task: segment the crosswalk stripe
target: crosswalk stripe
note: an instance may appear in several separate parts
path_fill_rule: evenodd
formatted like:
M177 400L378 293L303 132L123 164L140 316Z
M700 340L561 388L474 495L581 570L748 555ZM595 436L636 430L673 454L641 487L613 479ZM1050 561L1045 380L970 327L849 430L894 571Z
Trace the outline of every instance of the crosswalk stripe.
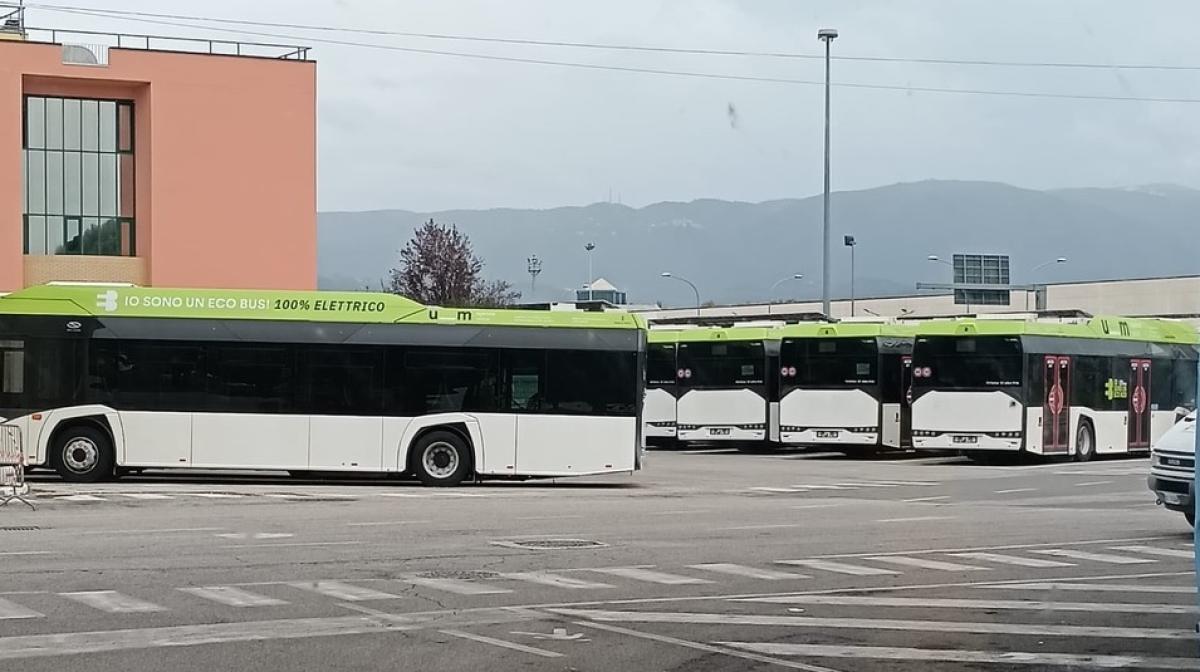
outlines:
M1153 563L1155 560L1099 553L1070 549L1031 549L1030 552L1045 555L1114 564L1124 565Z
M163 607L127 596L115 591L106 590L102 591L86 591L59 593L59 595L76 601L93 608L109 613L142 613L164 611Z
M807 489L803 486L785 487L776 487L759 486L750 488L753 491L759 492L780 493L798 493L803 492Z
M569 589L596 589L611 588L611 584L589 581L560 575L549 572L536 571L534 572L519 572L501 574L504 578L530 582L536 584Z
M173 499L171 496L157 493L120 493L122 496L142 500L169 500Z
M751 567L730 563L705 563L688 566L691 568L710 571L718 573L764 580L783 580L812 578L806 575L775 570Z
M883 488L898 487L893 484L875 482L865 481L856 481L858 482L837 483L834 485L850 488L858 488L862 487L869 488Z
M55 498L62 501L81 502L98 502L107 501L105 498L97 496L84 494L62 496Z
M593 568L589 570L635 580L667 585L677 585L708 584L713 582L708 580L660 572L638 567L614 567L612 568Z
M795 565L820 570L843 574L862 576L891 575L897 575L901 573L893 570L856 565L828 560L812 559L804 559L802 560L783 560L777 561L778 564Z
M197 587L181 588L180 590L198 597L229 606L238 607L274 606L287 604L286 601L253 593L233 586L209 586L205 587Z
M912 567L942 571L988 571L989 568L971 565L903 556L879 556L866 559L880 562Z
M1032 623L974 622L925 620L827 617L726 613L615 611L567 608L552 608L546 610L560 615L603 622L628 623L657 623L736 626L767 626L848 629L1019 635L1143 639L1192 639L1195 633L1185 629L1067 625Z
M1046 568L1073 567L1075 564L1058 561L1030 558L997 553L981 552L968 552L966 553L953 553L949 555L966 559L977 560L1035 568Z
M400 596L354 585L338 581L313 581L309 582L292 582L288 584L296 588L314 592L337 599L351 602L390 599L398 599Z
M814 484L808 484L804 485L798 485L793 487L801 487L809 489L822 490L840 490L853 489L842 485Z
M240 498L244 495L229 493L209 493L192 492L188 493L180 493L178 494L189 496L213 499L225 499Z
M402 580L411 584L460 595L511 594L512 590L477 582L447 578L433 578L414 576L405 576Z
M1138 668L1176 670L1195 670L1195 658L1165 658L1128 655L1106 655L976 650L930 649L913 648L746 642L715 642L722 646L767 655L915 661L936 661L958 663L988 663L1075 667L1094 669Z
M1083 592L1120 592L1143 593L1179 594L1186 594L1191 595L1196 593L1195 586L1146 585L1132 584L1074 583L1056 582L1036 582L1017 584L995 584L977 587L1016 590L1076 591Z
M916 481L894 480L872 479L872 483L879 483L900 486L913 486L928 487L941 485L941 482Z
M43 617L44 615L21 605L2 598L0 598L0 620L7 619L14 619L37 618Z
M783 595L777 596L746 598L736 598L735 601L777 604L814 604L848 606L971 609L1069 611L1082 612L1115 613L1192 614L1198 611L1195 605L1161 604L1048 602L1044 601L963 599L955 598L908 598L873 596L868 597L833 595Z
M1112 550L1124 551L1156 556L1194 559L1195 556L1193 551L1186 551L1179 549L1169 549L1140 545L1134 545L1130 546L1112 547Z

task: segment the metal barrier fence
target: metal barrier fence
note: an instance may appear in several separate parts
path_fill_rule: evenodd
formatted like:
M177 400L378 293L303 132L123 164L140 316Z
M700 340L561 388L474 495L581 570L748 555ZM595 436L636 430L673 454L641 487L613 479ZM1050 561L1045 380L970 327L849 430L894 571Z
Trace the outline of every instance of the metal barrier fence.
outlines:
M31 509L36 507L24 497L30 492L24 476L25 458L20 427L13 425L0 425L0 506L4 506L14 499L28 505Z

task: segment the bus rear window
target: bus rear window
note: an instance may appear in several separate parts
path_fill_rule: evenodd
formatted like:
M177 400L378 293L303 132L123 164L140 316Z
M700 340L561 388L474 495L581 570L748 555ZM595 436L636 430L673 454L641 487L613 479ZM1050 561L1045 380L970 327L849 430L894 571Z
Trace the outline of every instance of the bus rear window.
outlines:
M927 375L914 375L914 385L921 387L935 387L941 389L971 389L1021 386L1023 378L1023 360L1021 343L1018 337L995 336L991 337L918 337L914 346L914 365L920 367Z
M765 351L762 341L749 342L717 343L694 343L680 344L678 351L678 368L688 374L679 379L679 383L691 387L728 387L763 384L765 380Z
M677 370L676 363L676 350L675 345L650 344L647 351L647 384L658 387L676 385Z
M781 366L797 369L794 377L788 376L786 383L810 387L833 387L871 385L877 383L878 349L875 338L834 338L818 339L807 338L784 341L781 347Z

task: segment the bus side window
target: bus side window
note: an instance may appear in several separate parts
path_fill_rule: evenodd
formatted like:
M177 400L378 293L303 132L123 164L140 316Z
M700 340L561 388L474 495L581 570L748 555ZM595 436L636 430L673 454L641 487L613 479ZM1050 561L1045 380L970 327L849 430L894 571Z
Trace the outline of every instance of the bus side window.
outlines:
M0 340L0 394L9 395L19 395L25 392L25 345L23 340Z

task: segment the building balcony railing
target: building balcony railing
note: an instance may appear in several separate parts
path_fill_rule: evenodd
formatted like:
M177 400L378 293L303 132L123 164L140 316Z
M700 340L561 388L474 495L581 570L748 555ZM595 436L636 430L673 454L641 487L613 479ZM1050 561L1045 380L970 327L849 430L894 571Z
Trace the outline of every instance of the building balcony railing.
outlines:
M172 36L73 30L23 26L24 41L38 43L59 44L64 47L64 62L86 65L107 65L108 50L113 48L148 50L307 61L311 47L302 45L293 45Z

